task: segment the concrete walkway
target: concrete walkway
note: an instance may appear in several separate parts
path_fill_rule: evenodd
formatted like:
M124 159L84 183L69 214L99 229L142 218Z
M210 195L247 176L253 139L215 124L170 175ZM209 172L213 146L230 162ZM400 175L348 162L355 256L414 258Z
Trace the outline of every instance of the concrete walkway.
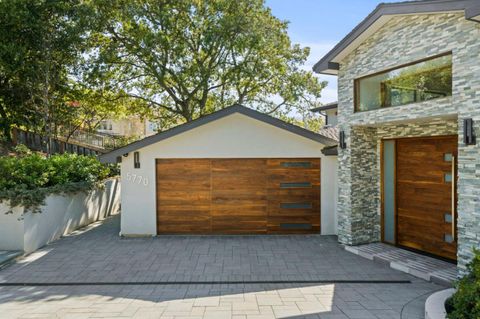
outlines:
M6 265L7 264L15 260L15 259L23 254L21 251L8 251L0 250L0 269Z
M62 239L0 271L0 318L106 318L313 318L423 318L423 301L430 293L443 288L345 251L336 241L335 237L308 236L170 236L147 239L122 239L118 238L119 218L115 216L99 226Z

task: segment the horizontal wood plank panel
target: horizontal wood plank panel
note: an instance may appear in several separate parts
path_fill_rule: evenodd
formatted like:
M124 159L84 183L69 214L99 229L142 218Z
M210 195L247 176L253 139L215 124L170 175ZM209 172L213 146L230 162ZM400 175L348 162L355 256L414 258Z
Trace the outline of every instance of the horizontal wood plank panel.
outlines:
M212 229L213 233L233 234L236 233L249 233L253 234L266 233L267 214L265 160L263 159L212 159Z
M444 239L445 234L452 234L452 224L445 222L444 214L451 214L452 206L452 183L445 180L445 174L450 174L452 169L451 162L445 161L444 157L446 153L453 154L456 158L458 137L452 137L397 139L397 173L397 244L424 251L433 254L451 259L456 259L456 243L447 243Z
M211 164L209 159L184 159L180 160L172 159L160 159L156 161L157 179L157 229L158 233L195 233L202 234L211 232L211 186L210 176Z
M157 159L157 209L158 233L264 234L269 233L320 233L320 159L297 159ZM282 203L308 203L310 208L281 208ZM306 183L311 183L310 187L281 188L280 183ZM295 229L296 225L303 227L308 224L309 229Z
M271 159L267 160L268 183L267 182L268 194L268 233L318 233L320 229L320 159L306 158L304 159ZM282 208L280 203L312 203L312 209ZM307 182L311 184L311 187L288 188L281 188L281 183L302 183ZM285 167L281 165L286 162L311 162L310 167ZM296 224L298 225L307 224L311 224L311 229L296 229L291 226ZM288 224L290 228L284 228L281 224Z

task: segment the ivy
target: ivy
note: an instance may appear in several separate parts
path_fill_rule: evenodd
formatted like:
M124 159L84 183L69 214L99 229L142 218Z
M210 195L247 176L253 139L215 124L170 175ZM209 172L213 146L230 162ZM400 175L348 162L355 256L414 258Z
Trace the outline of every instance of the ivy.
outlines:
M5 201L9 201L9 207L23 206L27 210L34 212L40 212L40 206L45 205L45 200L48 195L55 194L68 194L87 191L102 187L104 180L110 177L118 174L118 168L114 166L102 164L94 156L84 156L73 154L54 155L47 158L37 154L26 154L15 157L10 156L0 157L0 202Z

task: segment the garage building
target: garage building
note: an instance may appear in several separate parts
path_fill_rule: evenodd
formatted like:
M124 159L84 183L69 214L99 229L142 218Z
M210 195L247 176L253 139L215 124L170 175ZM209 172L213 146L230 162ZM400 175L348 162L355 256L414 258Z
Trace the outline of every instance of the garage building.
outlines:
M133 143L101 156L102 162L121 162L121 234L125 236L136 236L174 234L319 234L336 234L336 156L324 156L322 148L334 146L337 142L330 138L288 123L240 105L234 105L196 120Z

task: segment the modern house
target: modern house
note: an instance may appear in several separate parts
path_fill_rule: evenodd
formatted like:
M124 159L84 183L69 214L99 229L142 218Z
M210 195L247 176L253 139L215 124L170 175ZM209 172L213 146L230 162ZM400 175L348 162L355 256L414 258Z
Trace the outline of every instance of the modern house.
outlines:
M340 243L354 245L380 241L456 261L462 272L472 255L472 248L480 246L480 146L475 139L475 133L480 131L480 0L426 0L381 4L313 67L316 73L338 75L338 125L340 132L338 155L339 164L338 233Z
M240 105L234 105L196 120L146 138L100 156L101 160L107 162L121 162L121 205L122 209L121 234L125 236L168 234L272 234L308 233L336 234L336 156L327 156L322 153L322 148L334 146L337 142L333 139L285 122Z

